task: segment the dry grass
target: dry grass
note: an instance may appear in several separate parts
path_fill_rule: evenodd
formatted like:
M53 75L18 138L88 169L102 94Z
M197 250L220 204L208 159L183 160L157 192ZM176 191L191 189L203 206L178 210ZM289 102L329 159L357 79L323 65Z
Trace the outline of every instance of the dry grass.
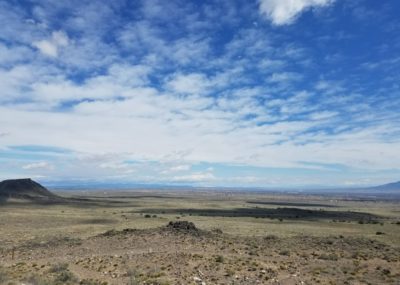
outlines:
M365 275L371 280L384 280L379 284L393 284L399 276L399 256L395 254L400 246L400 213L396 202L373 202L341 201L337 199L313 196L289 196L240 194L232 195L209 193L164 193L144 192L140 193L116 193L118 197L89 197L90 201L79 204L37 205L25 203L11 203L0 205L0 284L13 280L26 280L32 278L41 282L58 282L90 284L152 284L175 284L180 280L188 284L197 283L193 278L207 279L207 284L222 282L248 285L251 280L267 284L275 279L283 280L287 278L306 281L310 284L338 279L347 283L361 282ZM157 229L172 220L188 220L204 231L222 230L223 234L199 237L169 234ZM313 213L312 217L278 216L269 217L261 213L287 214L285 208L294 208L293 203L297 203L295 213ZM350 212L366 213L365 220L354 219ZM50 266L59 263L69 265L60 272ZM127 228L149 230L140 232L128 231L121 235L117 232ZM117 234L106 236L99 235L111 229ZM329 217L340 213L344 219L338 220ZM247 203L250 201L265 201L262 204ZM304 276L293 277L300 270ZM373 220L368 220L371 214L375 216ZM10 256L15 247L15 257ZM95 192L93 196L102 196Z

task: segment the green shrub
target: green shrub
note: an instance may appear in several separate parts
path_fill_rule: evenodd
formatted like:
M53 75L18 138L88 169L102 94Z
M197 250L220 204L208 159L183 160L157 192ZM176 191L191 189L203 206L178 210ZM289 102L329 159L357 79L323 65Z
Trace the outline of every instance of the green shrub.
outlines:
M221 255L220 255L216 257L215 261L219 263L223 263L224 261L224 257Z
M58 274L55 279L56 283L64 284L68 284L70 282L76 282L77 280L77 279L74 275L74 274L69 271L65 270L67 271L63 271Z

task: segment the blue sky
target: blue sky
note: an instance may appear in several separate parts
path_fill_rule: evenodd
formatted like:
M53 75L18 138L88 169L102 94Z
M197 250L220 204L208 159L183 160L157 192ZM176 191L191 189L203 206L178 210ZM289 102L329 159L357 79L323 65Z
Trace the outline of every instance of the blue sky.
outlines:
M154 0L132 1L69 1L0 1L0 179L26 177L54 183L69 180L78 181L227 186L270 187L365 186L400 180L400 1L350 0L158 1Z

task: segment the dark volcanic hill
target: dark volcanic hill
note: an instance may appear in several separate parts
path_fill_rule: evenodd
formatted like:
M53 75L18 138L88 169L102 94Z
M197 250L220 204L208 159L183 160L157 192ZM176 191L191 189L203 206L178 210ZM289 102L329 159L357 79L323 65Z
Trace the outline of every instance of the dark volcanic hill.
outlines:
M13 198L35 199L46 200L51 200L59 198L54 194L38 183L28 178L25 179L19 179L5 180L0 183L0 197Z

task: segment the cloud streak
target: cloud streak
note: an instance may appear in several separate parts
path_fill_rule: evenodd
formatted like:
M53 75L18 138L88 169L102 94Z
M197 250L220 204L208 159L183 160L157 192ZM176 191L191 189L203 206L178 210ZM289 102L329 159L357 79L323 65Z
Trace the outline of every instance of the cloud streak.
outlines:
M259 0L259 5L260 13L266 17L271 20L274 25L285 25L293 23L300 14L308 10L315 8L327 6L333 3L335 0Z
M378 52L383 48L380 41L369 46L379 57L371 59L370 50L357 44L370 39L369 35L348 36L337 40L331 36L331 30L337 30L337 34L351 34L358 31L343 31L334 22L349 15L338 14L327 22L303 12L341 3L321 0L281 1L260 1L257 6L240 1L228 4L199 4L194 2L120 1L107 3L103 1L54 3L45 1L33 1L31 8L21 5L16 8L4 2L0 8L8 25L0 25L0 147L3 172L11 176L32 174L58 178L99 178L132 181L217 184L221 185L241 183L252 185L286 181L322 183L338 183L356 180L361 172L376 174L389 171L393 178L400 168L399 161L400 137L399 94L396 56ZM58 154L20 149L26 144L69 150ZM315 165L343 165L337 180L327 177L332 168ZM325 172L313 179L304 169ZM345 47L358 47L357 56ZM38 167L45 161L54 167ZM343 8L336 13L353 13ZM275 25L271 27L265 16ZM280 169L277 175L272 169ZM341 41L350 41L343 46Z
M29 164L22 166L22 169L27 170L49 170L53 169L53 166L47 162L45 161L41 161L43 162L38 162Z

